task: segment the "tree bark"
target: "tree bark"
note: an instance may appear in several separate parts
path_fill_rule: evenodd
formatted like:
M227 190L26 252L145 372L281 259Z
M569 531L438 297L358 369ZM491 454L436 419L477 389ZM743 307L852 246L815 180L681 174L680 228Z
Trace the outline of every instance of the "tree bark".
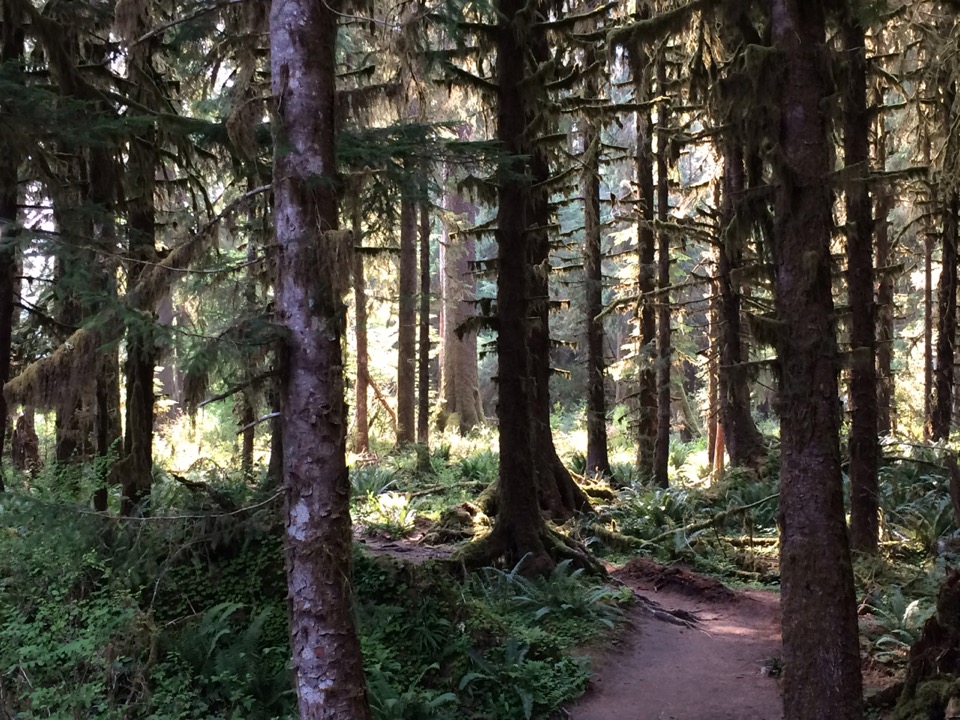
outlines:
M650 108L636 111L636 132L637 136L636 167L639 194L638 243L639 264L638 287L641 296L639 336L637 410L636 428L637 436L637 466L640 476L651 480L654 474L654 456L657 428L657 380L654 360L656 351L656 316L655 299L652 294L655 289L656 271L655 259L656 241L654 230L654 193L653 170L655 160L652 148L652 125ZM650 88L649 58L640 50L631 56L635 99L636 103L644 103L652 94Z
M938 306L937 360L934 378L935 396L931 419L931 437L934 442L949 438L951 424L954 386L954 354L957 326L957 295L958 285L957 264L958 260L957 231L959 196L954 193L947 201L943 210L942 251Z
M397 397L397 445L412 443L415 439L416 344L417 254L417 208L412 190L404 189L401 200L400 227L400 250L398 332Z
M878 391L876 367L876 316L874 298L873 226L872 203L867 182L869 171L869 139L871 120L866 96L867 66L864 29L848 7L841 23L847 74L844 98L844 159L847 176L845 195L847 222L847 261L848 303L851 308L851 374L850 378L851 422L849 437L850 471L850 546L855 551L872 555L877 554L879 537L878 440Z
M587 436L586 470L590 474L610 476L607 432L604 341L605 337L603 320L598 318L603 309L603 267L602 238L600 218L600 161L602 142L594 119L586 114L583 119L583 141L584 145L580 183L584 204L584 302L585 310L584 325L587 350L586 370L587 380L587 408L586 412ZM585 92L585 97L595 97L597 84L591 80Z
M282 398L284 485L286 500L286 549L292 652L301 720L366 720L370 718L360 648L352 613L352 537L349 507L349 482L345 459L347 412L344 396L342 346L345 311L343 297L348 289L353 249L352 233L338 231L335 103L337 16L342 4L337 0L321 3L310 0L273 0L270 19L272 89L278 151L274 159L274 214L279 257L276 305L286 335Z
M735 137L729 135L722 140L724 166L721 197L721 245L718 251L717 278L718 292L717 297L719 358L717 374L718 414L723 427L727 450L732 466L758 469L766 454L762 437L752 417L749 376L746 370L742 334L741 289L736 279L737 272L742 268L745 224L740 211L745 189L743 147Z
M367 453L369 449L368 390L367 303L364 272L363 253L355 252L353 263L353 283L355 306L355 330L357 374L355 388L355 417L354 448L357 453ZM362 235L362 212L359 193L353 199L351 210L351 225L354 241L359 246Z
M485 420L480 396L477 360L477 332L471 329L458 333L457 329L475 313L471 301L476 293L476 281L470 270L469 263L474 259L475 243L470 233L460 233L454 239L449 222L444 220L440 244L441 296L440 334L441 338L440 379L441 411L438 424L442 430L454 418L459 433L464 434ZM448 194L445 200L445 209L465 218L465 222L473 222L473 208L460 195Z
M671 405L671 368L672 360L670 295L668 289L670 285L670 236L664 226L669 217L668 134L667 130L669 107L665 101L658 104L657 137L657 218L661 225L658 240L657 285L659 290L657 318L657 427L654 454L654 483L660 487L669 487L669 460ZM666 97L666 62L660 57L656 70L658 91L662 97Z
M785 720L861 720L863 714L856 604L844 516L839 442L838 357L831 279L830 239L832 230L829 147L823 104L827 96L824 73L828 65L823 4L804 0L773 0L771 7L772 36L781 68L777 80L780 112L778 145L774 277L781 418L781 488L780 492L782 629L785 672L783 688Z
M875 226L876 242L876 268L881 269L877 285L877 305L876 309L877 329L876 351L877 367L878 400L877 429L880 436L890 435L893 429L894 379L892 368L894 332L894 278L889 268L892 263L888 215L892 206L891 190L881 184L877 189ZM931 320L931 286L930 275L926 275L925 294L925 342L924 419L925 433L929 433L930 401L932 394L932 333L927 335L928 324ZM877 113L877 165L881 172L886 171L887 141L883 111ZM930 244L929 252L926 256L928 264L932 256L932 238L928 231L924 246ZM883 93L878 91L875 105L883 106Z
M431 295L430 280L430 216L427 201L423 198L420 208L420 255L419 332L417 437L417 442L426 447L429 440L430 391L430 299Z
M0 135L0 236L3 240L0 244L0 387L9 379L11 364L11 348L16 292L18 217L18 183L21 152L10 132ZM0 61L8 72L14 67L19 68L24 52L24 33L19 16L6 1L2 6L0 45ZM6 400L0 392L0 465L4 454L8 414ZM13 111L0 100L0 121ZM3 479L0 473L0 493L4 490Z

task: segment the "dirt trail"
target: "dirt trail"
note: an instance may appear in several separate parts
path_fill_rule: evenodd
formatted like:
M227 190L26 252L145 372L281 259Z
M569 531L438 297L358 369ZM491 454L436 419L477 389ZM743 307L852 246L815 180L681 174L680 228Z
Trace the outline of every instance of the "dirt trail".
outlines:
M613 574L653 604L642 602L631 612L632 627L623 634L617 647L595 660L594 674L586 697L569 711L571 720L782 720L782 707L777 680L770 673L772 659L780 657L779 600L775 594L761 591L733 592L713 580L641 560L630 563ZM682 618L692 614L697 621L694 627L684 626L662 610L673 611Z

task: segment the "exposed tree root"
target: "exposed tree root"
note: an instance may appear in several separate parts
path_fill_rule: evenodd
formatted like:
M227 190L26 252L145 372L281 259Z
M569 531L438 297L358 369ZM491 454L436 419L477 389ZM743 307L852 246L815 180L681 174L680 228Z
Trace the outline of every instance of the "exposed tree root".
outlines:
M496 526L490 533L467 544L456 551L451 560L469 570L502 562L511 567L519 565L521 574L532 576L549 574L559 561L570 560L573 566L602 577L608 576L605 567L579 543L543 524L539 530L534 529L521 533L521 537L515 537L501 526Z

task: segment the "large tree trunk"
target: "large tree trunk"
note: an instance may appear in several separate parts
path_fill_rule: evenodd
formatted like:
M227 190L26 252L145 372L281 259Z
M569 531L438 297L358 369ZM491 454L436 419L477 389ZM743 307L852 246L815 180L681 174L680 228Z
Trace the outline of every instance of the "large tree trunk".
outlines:
M451 234L451 225L444 220L440 244L441 311L440 322L441 350L440 366L441 370L440 394L441 398L441 410L438 424L443 430L451 420L456 422L458 430L462 435L485 420L480 396L477 360L477 333L473 328L457 332L463 323L475 314L471 301L476 292L476 281L470 270L469 264L474 258L475 243L470 233ZM473 209L459 194L446 195L445 208L464 218L467 223L473 223Z
M11 133L5 132L0 135L0 236L3 240L0 244L0 387L9 379L11 363L11 343L16 296L18 204L20 150ZM6 72L18 68L24 54L24 35L19 16L11 7L11 3L3 2L2 6L0 46L0 59ZM0 464L3 457L6 435L8 409L5 398L0 392ZM12 110L0 101L0 124ZM0 473L0 493L4 490L2 475Z
M829 141L822 108L827 96L825 26L823 4L806 0L773 0L771 7L772 34L781 67L778 76L780 119L774 280L781 415L781 582L782 626L785 672L783 689L785 720L860 720L863 716L856 605L844 514L839 441L838 358L831 280L831 193L826 179L830 170Z
M412 190L404 189L401 201L400 226L400 247L397 388L397 445L413 443L415 436L416 347L417 251L417 207Z
M430 222L429 205L424 197L420 209L420 291L418 356L418 402L417 425L417 442L425 447L428 443L429 437L430 392Z
M746 369L742 335L741 292L735 276L742 266L745 222L740 213L745 188L743 152L740 142L733 136L723 138L724 167L721 198L721 245L718 251L717 280L719 291L717 298L719 320L717 330L719 345L718 390L719 418L724 430L725 441L732 465L757 469L766 455L762 437L755 424L751 410L749 375Z
M959 196L954 193L947 201L943 210L942 252L938 307L939 313L938 321L937 358L934 380L935 390L935 400L931 418L931 437L935 442L949 438L951 424L954 386L954 354L957 326L957 299L958 281L957 264L958 260L957 231Z
M639 264L638 287L641 296L639 336L637 410L636 426L637 438L637 468L642 478L652 479L654 472L654 456L657 428L657 378L654 360L656 349L656 300L654 296L656 273L655 257L656 241L654 230L654 193L653 168L655 160L652 148L652 124L650 107L636 111L636 132L637 136L636 167L639 196L638 213L638 258ZM634 87L635 101L642 104L651 97L649 57L638 51L631 59Z
M353 263L353 285L355 305L355 329L357 373L355 389L355 415L354 450L358 453L365 453L369 451L368 385L367 301L365 285L363 253L355 252ZM362 213L359 192L353 199L351 210L351 225L354 241L358 246L362 235Z
M670 106L665 102L661 102L658 107L657 136L658 142L656 159L657 165L657 219L662 224L658 239L657 285L658 289L657 384L657 427L654 458L654 482L661 487L668 487L671 404L671 370L672 358L671 335L670 280L670 235L664 226L669 218L668 137L667 126ZM657 64L657 83L658 91L662 97L666 97L666 62L661 58Z
M879 453L877 426L878 391L876 367L876 317L874 299L873 228L872 203L867 182L869 171L869 139L871 120L866 98L867 66L864 29L848 8L843 21L842 31L847 72L844 108L844 158L847 174L845 193L847 224L848 303L851 308L851 363L850 396L852 408L849 438L850 468L850 545L854 551L875 555L878 549L879 519L878 461Z
M584 300L585 312L584 323L587 351L586 371L587 377L587 438L586 471L591 474L609 475L611 471L608 456L605 379L604 332L603 320L598 318L603 308L602 237L600 219L600 168L601 138L592 118L584 117L584 141L583 168L580 181L584 204ZM595 91L592 85L584 94L593 98Z
M351 574L352 537L349 507L349 480L345 461L347 417L343 380L344 293L348 290L353 249L351 233L338 232L335 100L337 16L342 3L307 0L273 0L270 21L272 89L279 150L274 159L274 211L279 258L276 305L286 336L282 397L284 484L286 500L286 554L290 603L291 645L301 720L369 720L362 659L352 612Z

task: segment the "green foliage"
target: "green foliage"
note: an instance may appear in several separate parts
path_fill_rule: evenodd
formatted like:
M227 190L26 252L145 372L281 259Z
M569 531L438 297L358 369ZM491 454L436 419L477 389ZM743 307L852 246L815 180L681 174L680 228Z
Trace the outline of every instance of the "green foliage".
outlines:
M867 607L869 615L860 622L861 632L871 643L873 647L872 657L881 662L903 661L910 646L919 639L924 623L935 613L935 605L931 602L920 599L911 600L906 597L899 586L893 586L875 596Z

